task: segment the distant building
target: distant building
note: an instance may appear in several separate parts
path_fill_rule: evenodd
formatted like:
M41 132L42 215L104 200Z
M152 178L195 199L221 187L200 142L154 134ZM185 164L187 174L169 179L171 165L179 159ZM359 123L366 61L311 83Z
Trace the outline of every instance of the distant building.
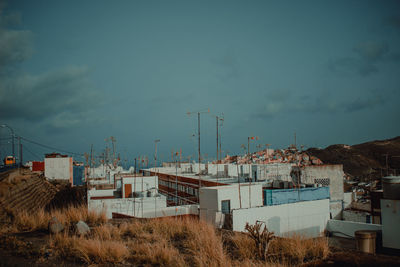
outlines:
M53 153L51 154L47 154L45 155L44 166L44 174L46 178L52 180L56 179L69 181L72 185L73 183L73 158L66 155L62 155L58 153Z

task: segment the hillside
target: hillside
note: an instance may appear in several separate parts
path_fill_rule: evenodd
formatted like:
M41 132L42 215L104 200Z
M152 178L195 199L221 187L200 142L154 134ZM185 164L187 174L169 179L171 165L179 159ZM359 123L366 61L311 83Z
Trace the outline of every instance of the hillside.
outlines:
M400 174L400 136L394 138L385 140L378 140L355 145L351 146L340 144L329 146L324 149L311 148L307 150L307 153L320 159L324 164L343 164L344 172L352 177L361 181L368 181L379 178L386 175L386 173L393 174ZM386 167L386 153L387 155L388 169Z

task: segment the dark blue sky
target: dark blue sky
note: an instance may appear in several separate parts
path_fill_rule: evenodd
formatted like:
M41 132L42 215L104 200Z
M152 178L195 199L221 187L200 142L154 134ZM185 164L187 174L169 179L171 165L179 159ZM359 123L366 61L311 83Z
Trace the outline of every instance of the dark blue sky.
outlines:
M293 133L297 132L297 142L308 147L322 147L336 143L353 144L375 139L383 139L399 135L400 95L400 5L398 1L51 1L0 1L0 122L10 125L19 134L45 144L78 152L88 152L92 143L98 153L105 147L104 138L116 136L117 147L123 156L153 155L155 139L160 139L160 153L166 160L172 150L182 148L184 155L195 154L196 139L191 136L196 132L197 122L195 117L188 117L185 112L210 109L212 115L202 114L202 151L211 157L215 157L215 117L210 116L224 114L225 120L222 130L223 150L238 154L241 144L247 144L247 136L259 136L259 145L268 143L278 149L293 143ZM42 153L37 147L28 145L33 152ZM0 129L1 138L8 134L5 129ZM2 139L1 154L7 150Z

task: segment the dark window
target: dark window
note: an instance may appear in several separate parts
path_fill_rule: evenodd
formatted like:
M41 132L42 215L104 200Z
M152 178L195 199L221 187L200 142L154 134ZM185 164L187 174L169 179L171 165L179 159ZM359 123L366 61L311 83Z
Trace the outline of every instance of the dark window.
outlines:
M230 214L230 200L222 200L221 203L221 210L223 214Z

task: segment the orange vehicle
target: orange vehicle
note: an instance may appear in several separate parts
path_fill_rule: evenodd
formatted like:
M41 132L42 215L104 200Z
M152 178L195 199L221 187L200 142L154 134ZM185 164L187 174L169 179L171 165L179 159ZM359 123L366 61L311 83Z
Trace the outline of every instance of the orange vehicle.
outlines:
M15 157L11 156L6 156L8 157L5 157L4 161L4 165L12 165L16 163Z

